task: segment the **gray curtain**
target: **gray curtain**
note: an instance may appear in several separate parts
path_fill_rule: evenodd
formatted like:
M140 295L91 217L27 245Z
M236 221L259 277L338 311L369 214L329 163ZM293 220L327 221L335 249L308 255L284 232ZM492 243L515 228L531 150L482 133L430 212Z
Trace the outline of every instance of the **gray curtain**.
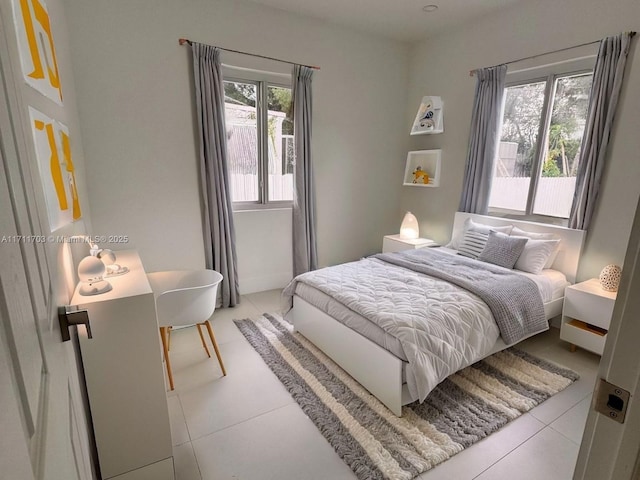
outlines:
M493 167L498 145L507 66L502 65L475 70L476 84L469 143L461 198L459 207L459 211L481 214L487 213L493 173Z
M632 37L632 33L624 33L606 38L601 41L593 77L585 130L582 141L575 191L568 224L570 228L587 230L593 214L595 210L599 188L607 152L607 148L624 75L626 60Z
M195 92L200 143L200 177L203 202L203 223L206 266L221 273L224 277L221 285L220 298L222 307L232 307L239 303L236 250L228 169L225 117L224 88L220 65L220 50L214 47L193 42L191 46L192 50Z
M293 110L295 151L293 221L293 266L294 276L317 268L316 223L315 194L314 180L311 153L312 119L312 81L313 69L303 66L295 65L293 69Z

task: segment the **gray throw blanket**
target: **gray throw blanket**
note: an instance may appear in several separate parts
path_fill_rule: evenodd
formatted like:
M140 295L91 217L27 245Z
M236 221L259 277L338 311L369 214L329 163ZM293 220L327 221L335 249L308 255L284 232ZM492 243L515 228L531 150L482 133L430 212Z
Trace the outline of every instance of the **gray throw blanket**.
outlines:
M548 324L545 315L543 302L537 286L531 279L504 268L460 256L437 251L437 249L418 249L396 253L372 255L376 259L450 282L477 295L487 304L493 315L501 333L503 339L507 345L513 344L531 334L548 329Z

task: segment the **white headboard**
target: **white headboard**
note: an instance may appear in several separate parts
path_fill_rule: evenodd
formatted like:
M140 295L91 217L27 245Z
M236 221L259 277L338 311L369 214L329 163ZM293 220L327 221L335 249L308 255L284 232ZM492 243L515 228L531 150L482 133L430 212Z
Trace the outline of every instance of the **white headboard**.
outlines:
M561 239L560 249L554 262L552 268L565 274L569 282L574 283L576 278L578 266L585 237L585 231L547 224L524 221L460 212L455 212L454 223L452 233L452 237L462 234L464 223L467 218L471 218L478 223L495 226L512 225L527 231L541 233L552 233Z

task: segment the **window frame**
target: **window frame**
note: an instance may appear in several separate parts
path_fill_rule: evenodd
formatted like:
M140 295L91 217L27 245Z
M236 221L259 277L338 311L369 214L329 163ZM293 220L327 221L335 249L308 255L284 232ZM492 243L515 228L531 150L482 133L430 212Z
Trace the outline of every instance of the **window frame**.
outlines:
M292 90L293 86L290 75L262 71L238 67L222 66L233 73L225 74L223 69L223 82L235 82L256 85L256 106L258 167L258 201L231 201L233 211L239 211L288 208L293 207L293 200L281 200L269 201L269 195L268 176L269 163L268 158L268 111L267 100L269 87L285 88ZM290 82L282 81L283 77L287 77Z
M531 179L527 196L527 203L524 211L488 206L488 215L519 218L542 223L568 225L568 218L537 214L533 212L540 176L544 163L544 150L549 132L553 106L552 97L556 81L562 78L594 73L595 56L590 55L557 64L553 64L536 68L529 68L507 74L507 81L505 85L505 89L533 83L545 82L544 99L535 150L534 160L531 167ZM501 114L501 121L504 115L504 104ZM493 179L497 162L494 162ZM502 133L502 125L501 124L500 137Z

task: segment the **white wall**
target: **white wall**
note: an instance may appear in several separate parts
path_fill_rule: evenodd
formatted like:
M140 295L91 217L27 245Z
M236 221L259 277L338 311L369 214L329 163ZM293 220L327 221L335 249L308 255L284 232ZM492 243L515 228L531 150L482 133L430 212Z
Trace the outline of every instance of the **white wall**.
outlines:
M149 271L174 268L201 268L204 263L191 80L190 49L178 46L178 37L322 67L314 76L314 120L313 145L317 190L319 264L324 265L340 263L380 250L382 235L397 231L400 217L398 208L407 138L405 123L408 46L247 2L235 0L161 0L132 1L64 0L68 19L87 167L95 234L128 234ZM242 291L243 278L255 283L257 273L273 266L276 259L254 252L279 250L290 241L291 233L280 211L235 214ZM267 235L259 229L266 225L280 225ZM284 264L272 270L277 275L285 270ZM230 63L235 57L224 55L222 61Z
M417 44L411 52L407 111L404 118L407 132L423 95L439 95L443 98L445 133L438 135L426 135L411 138L411 149L443 148L440 188L427 189L403 188L401 203L403 210L410 210L419 218L422 233L440 242L448 242L453 215L459 205L467 148L475 81L469 74L470 69L492 65L600 39L626 30L638 30L640 26L640 3L636 0L612 0L605 2L593 0L540 0L533 2L523 2L440 37ZM638 132L640 116L640 56L635 46L629 55L626 78L616 117L597 211L589 232L578 276L580 280L598 275L602 267L609 263L622 264L640 190L640 136Z

